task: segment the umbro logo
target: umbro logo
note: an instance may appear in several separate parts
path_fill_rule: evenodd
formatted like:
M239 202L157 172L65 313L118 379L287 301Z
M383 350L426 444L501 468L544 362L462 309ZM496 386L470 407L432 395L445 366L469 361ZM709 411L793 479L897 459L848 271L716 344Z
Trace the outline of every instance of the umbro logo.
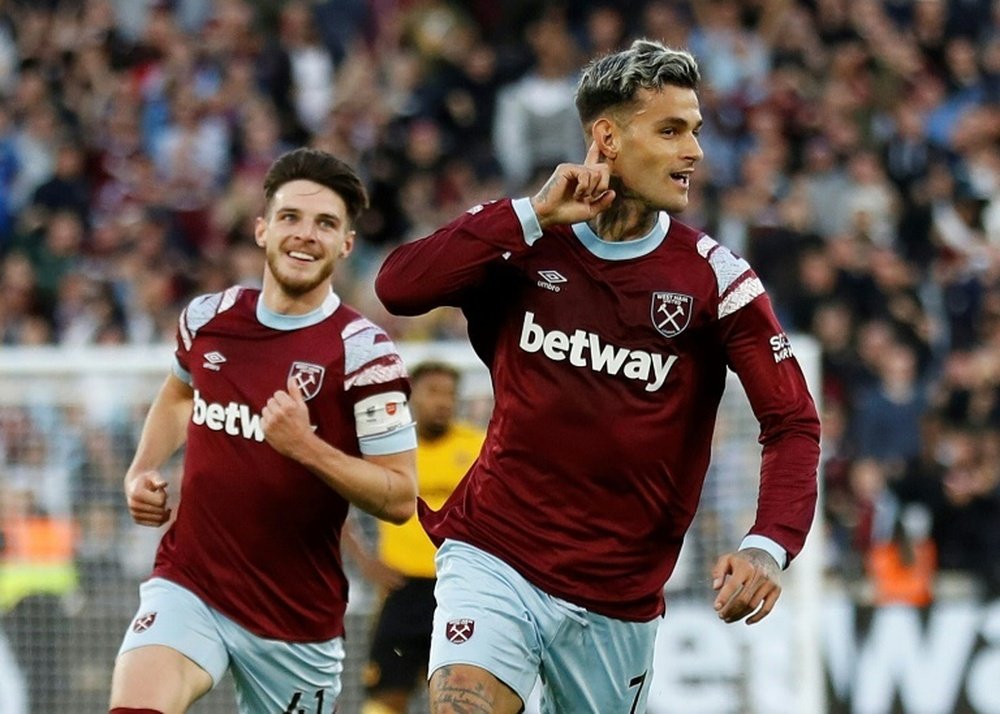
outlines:
M537 282L538 286L554 292L561 292L559 284L567 282L567 278L555 270L540 270L537 274L543 278Z
M224 355L217 351L212 351L204 355L205 362L203 363L203 367L214 371L220 371L221 365L227 361Z

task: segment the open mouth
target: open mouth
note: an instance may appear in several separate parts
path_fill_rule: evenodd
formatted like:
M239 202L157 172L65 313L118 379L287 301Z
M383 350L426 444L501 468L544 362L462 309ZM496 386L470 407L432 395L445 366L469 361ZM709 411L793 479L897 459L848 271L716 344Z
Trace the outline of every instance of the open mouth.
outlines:
M306 262L314 262L316 259L316 257L304 252L298 251L289 251L288 256L294 259Z
M690 180L690 174L678 172L679 173L671 173L670 176L672 180L686 188L689 186Z

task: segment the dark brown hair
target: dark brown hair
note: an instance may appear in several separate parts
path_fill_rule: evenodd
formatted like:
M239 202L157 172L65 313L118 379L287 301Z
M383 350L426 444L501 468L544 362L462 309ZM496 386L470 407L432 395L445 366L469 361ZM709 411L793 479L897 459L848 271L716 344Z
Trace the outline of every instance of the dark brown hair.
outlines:
M282 185L297 180L309 180L326 187L338 194L344 201L347 211L349 221L353 224L368 205L368 197L364 186L357 174L348 164L327 152L310 148L299 148L283 154L273 162L265 176L263 186L266 205L268 210L275 194Z

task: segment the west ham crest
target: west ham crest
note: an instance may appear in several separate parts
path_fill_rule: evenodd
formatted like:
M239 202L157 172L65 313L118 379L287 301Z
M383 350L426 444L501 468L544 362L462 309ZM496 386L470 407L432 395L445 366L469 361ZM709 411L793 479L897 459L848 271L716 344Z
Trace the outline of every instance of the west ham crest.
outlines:
M446 636L449 641L455 644L462 644L468 641L473 635L475 626L475 622L471 619L464 618L450 621L446 624Z
M289 377L294 379L305 400L309 400L316 396L320 390L325 372L325 368L315 364L299 361L295 361L290 368Z
M668 338L675 337L685 330L689 324L693 310L693 298L689 295L672 292L657 291L652 293L651 310L651 317L654 327L663 335Z
M133 624L132 628L135 633L140 634L148 630L152 626L155 621L157 614L156 612L150 612L137 617Z

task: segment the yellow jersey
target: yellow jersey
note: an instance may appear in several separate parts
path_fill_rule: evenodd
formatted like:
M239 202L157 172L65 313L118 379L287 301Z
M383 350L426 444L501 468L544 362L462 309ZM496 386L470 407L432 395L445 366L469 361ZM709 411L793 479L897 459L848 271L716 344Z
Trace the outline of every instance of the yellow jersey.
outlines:
M416 454L419 494L429 507L436 510L442 506L477 457L486 434L477 427L461 422L453 423L446 434L431 442L418 439ZM382 561L409 577L433 578L435 574L434 559L436 549L417 519L413 517L401 527L379 520L379 554Z

